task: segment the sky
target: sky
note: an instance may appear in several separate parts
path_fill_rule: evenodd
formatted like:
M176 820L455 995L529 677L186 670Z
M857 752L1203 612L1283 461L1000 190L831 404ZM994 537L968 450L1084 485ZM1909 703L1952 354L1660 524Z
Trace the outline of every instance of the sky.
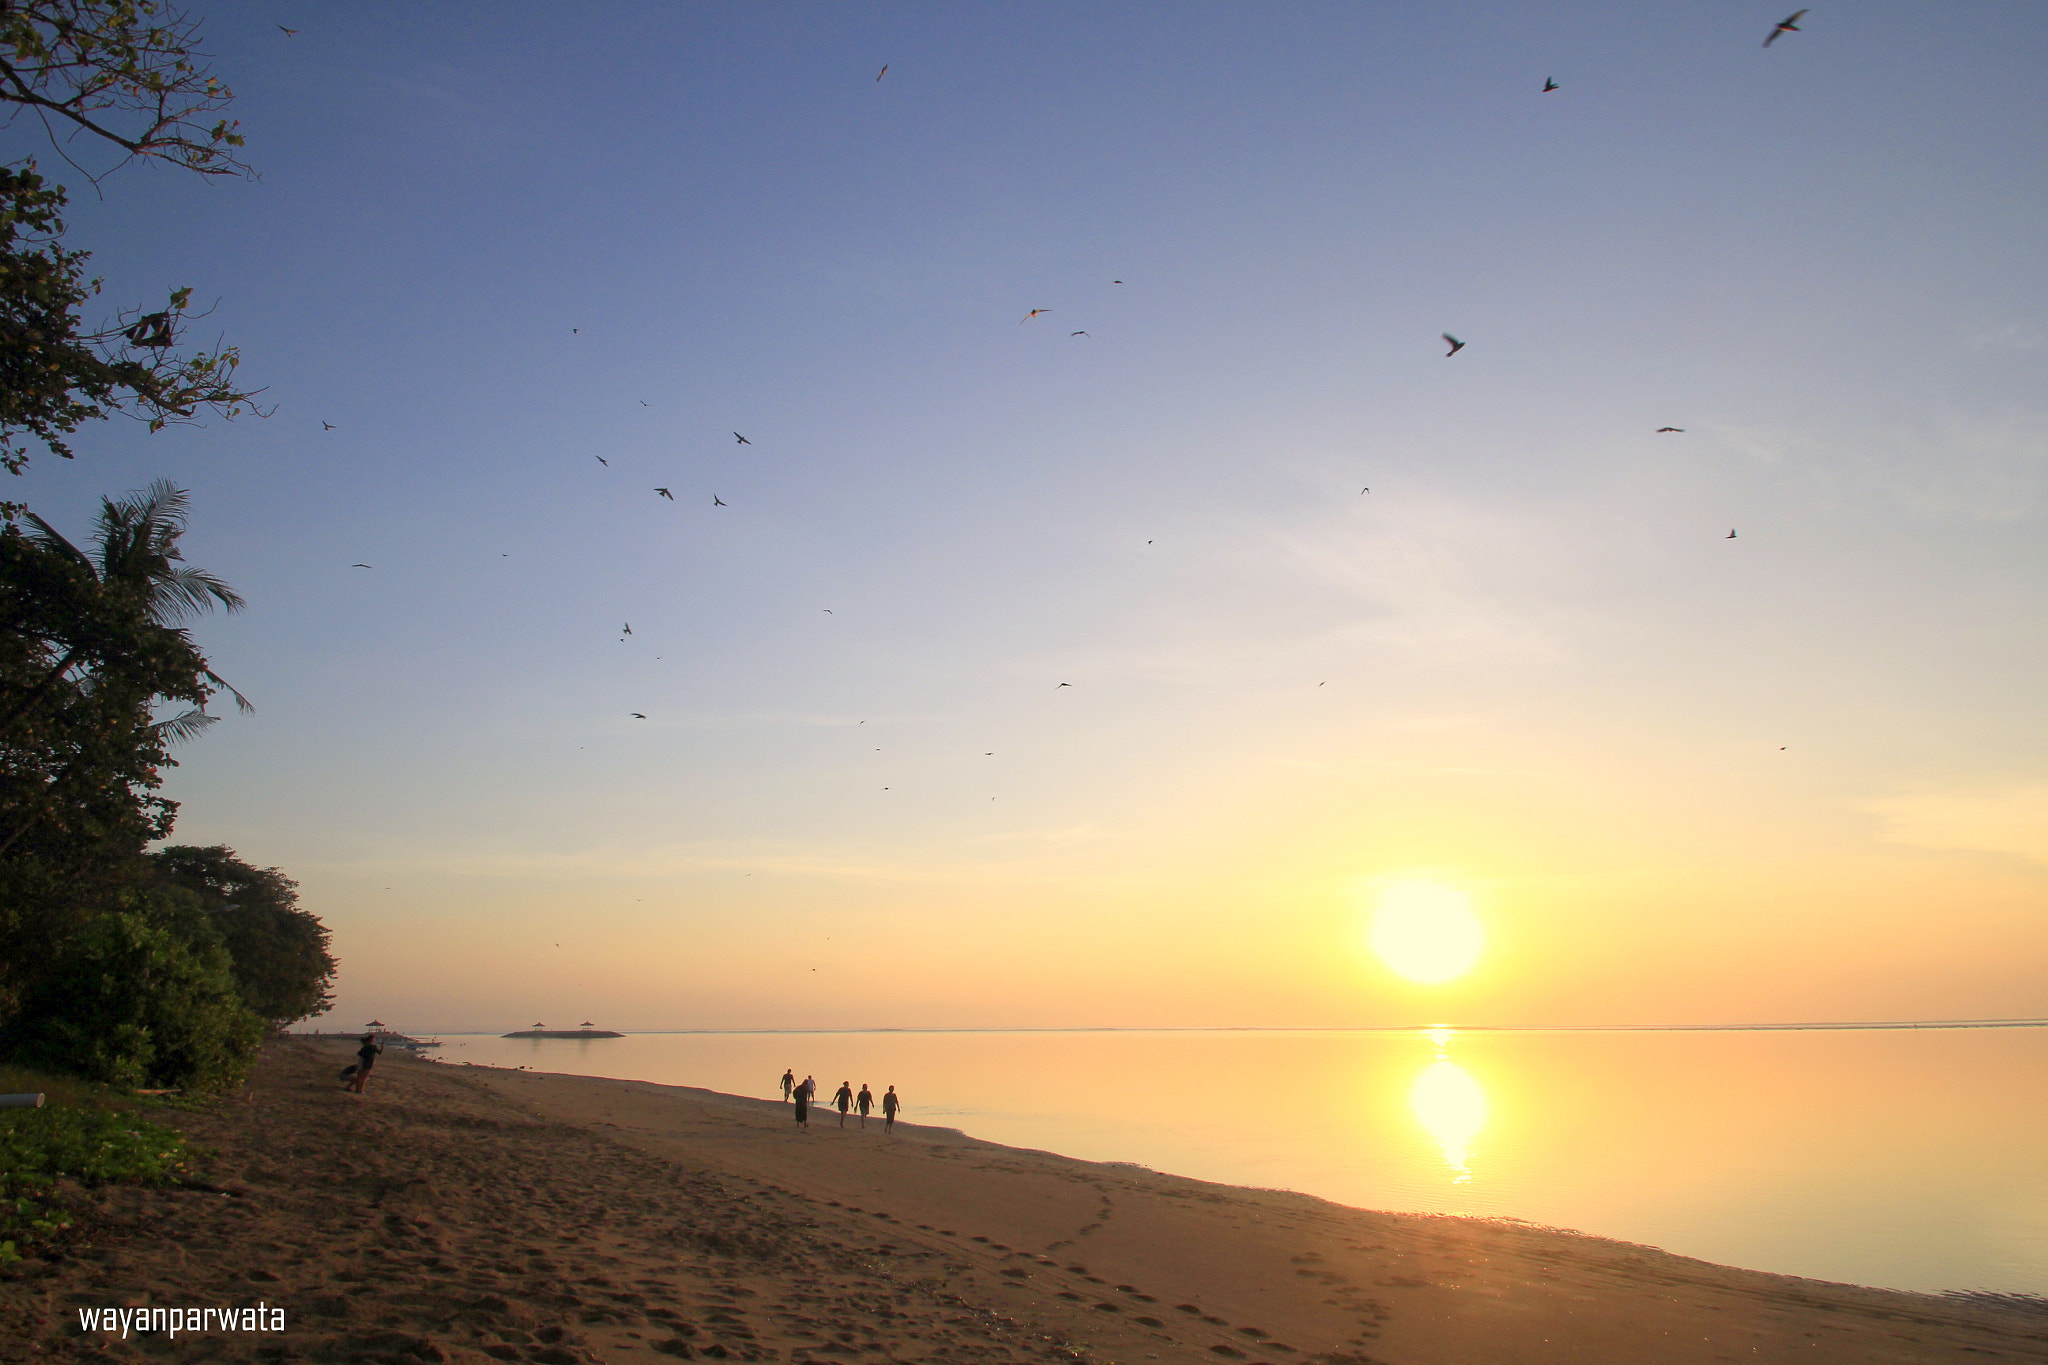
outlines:
M1543 1025L2042 1016L2048 947L2048 272L2041 269L2048 9L1872 0L1818 6L1767 50L1782 3L257 5L197 4L260 179L217 182L138 165L75 192L69 223L116 306L191 284L270 415L158 432L110 421L8 489L80 535L101 497L169 477L194 497L187 552L251 603L197 627L218 671L254 701L179 752L177 842L220 843L296 878L342 963L333 1022L444 1031L595 1021L615 1028ZM1470 971L1436 983L1401 976L1370 946L1376 906L1417 893L1469 903L1484 940Z

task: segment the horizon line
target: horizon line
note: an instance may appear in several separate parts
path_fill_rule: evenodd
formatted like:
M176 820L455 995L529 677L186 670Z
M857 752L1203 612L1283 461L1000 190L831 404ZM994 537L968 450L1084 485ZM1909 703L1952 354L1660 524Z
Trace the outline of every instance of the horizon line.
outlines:
M1191 1033L1423 1033L1703 1032L1949 1030L1979 1028L2048 1028L2048 1017L2025 1018L1723 1023L1510 1025L1437 1023L1413 1025L1348 1026L1111 1026L1107 1025L753 1028L657 1028L613 1030L622 1036L688 1035L817 1035L891 1033L916 1034ZM493 1029L464 1028L422 1031L464 1036L507 1037ZM303 1032L356 1035L365 1029L303 1030Z

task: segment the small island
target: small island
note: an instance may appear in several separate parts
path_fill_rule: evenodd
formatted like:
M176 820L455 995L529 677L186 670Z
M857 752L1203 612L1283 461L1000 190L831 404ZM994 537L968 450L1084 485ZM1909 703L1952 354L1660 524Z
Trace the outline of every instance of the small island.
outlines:
M537 1023L528 1029L505 1034L500 1037L511 1039L567 1039L616 1038L625 1036L619 1032L597 1029L587 1020L579 1029L548 1029L543 1023Z

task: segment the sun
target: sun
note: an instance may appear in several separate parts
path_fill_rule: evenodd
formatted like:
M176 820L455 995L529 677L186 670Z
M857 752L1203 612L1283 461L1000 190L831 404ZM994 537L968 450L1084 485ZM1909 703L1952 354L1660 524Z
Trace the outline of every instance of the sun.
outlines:
M1429 882L1400 882L1387 887L1378 894L1368 939L1373 949L1393 972L1421 984L1438 984L1462 976L1474 966L1485 946L1485 932L1472 908L1470 895L1455 887Z

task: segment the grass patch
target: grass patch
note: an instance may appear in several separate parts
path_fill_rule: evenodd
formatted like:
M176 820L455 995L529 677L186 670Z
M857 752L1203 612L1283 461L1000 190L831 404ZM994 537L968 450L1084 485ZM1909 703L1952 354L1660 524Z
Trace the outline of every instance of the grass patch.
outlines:
M21 1247L64 1231L71 1225L71 1214L54 1197L59 1180L88 1185L111 1183L162 1184L182 1178L194 1156L183 1135L117 1106L123 1097L105 1087L13 1068L0 1068L0 1093L43 1092L47 1098L43 1109L0 1110L0 1266L21 1259Z

